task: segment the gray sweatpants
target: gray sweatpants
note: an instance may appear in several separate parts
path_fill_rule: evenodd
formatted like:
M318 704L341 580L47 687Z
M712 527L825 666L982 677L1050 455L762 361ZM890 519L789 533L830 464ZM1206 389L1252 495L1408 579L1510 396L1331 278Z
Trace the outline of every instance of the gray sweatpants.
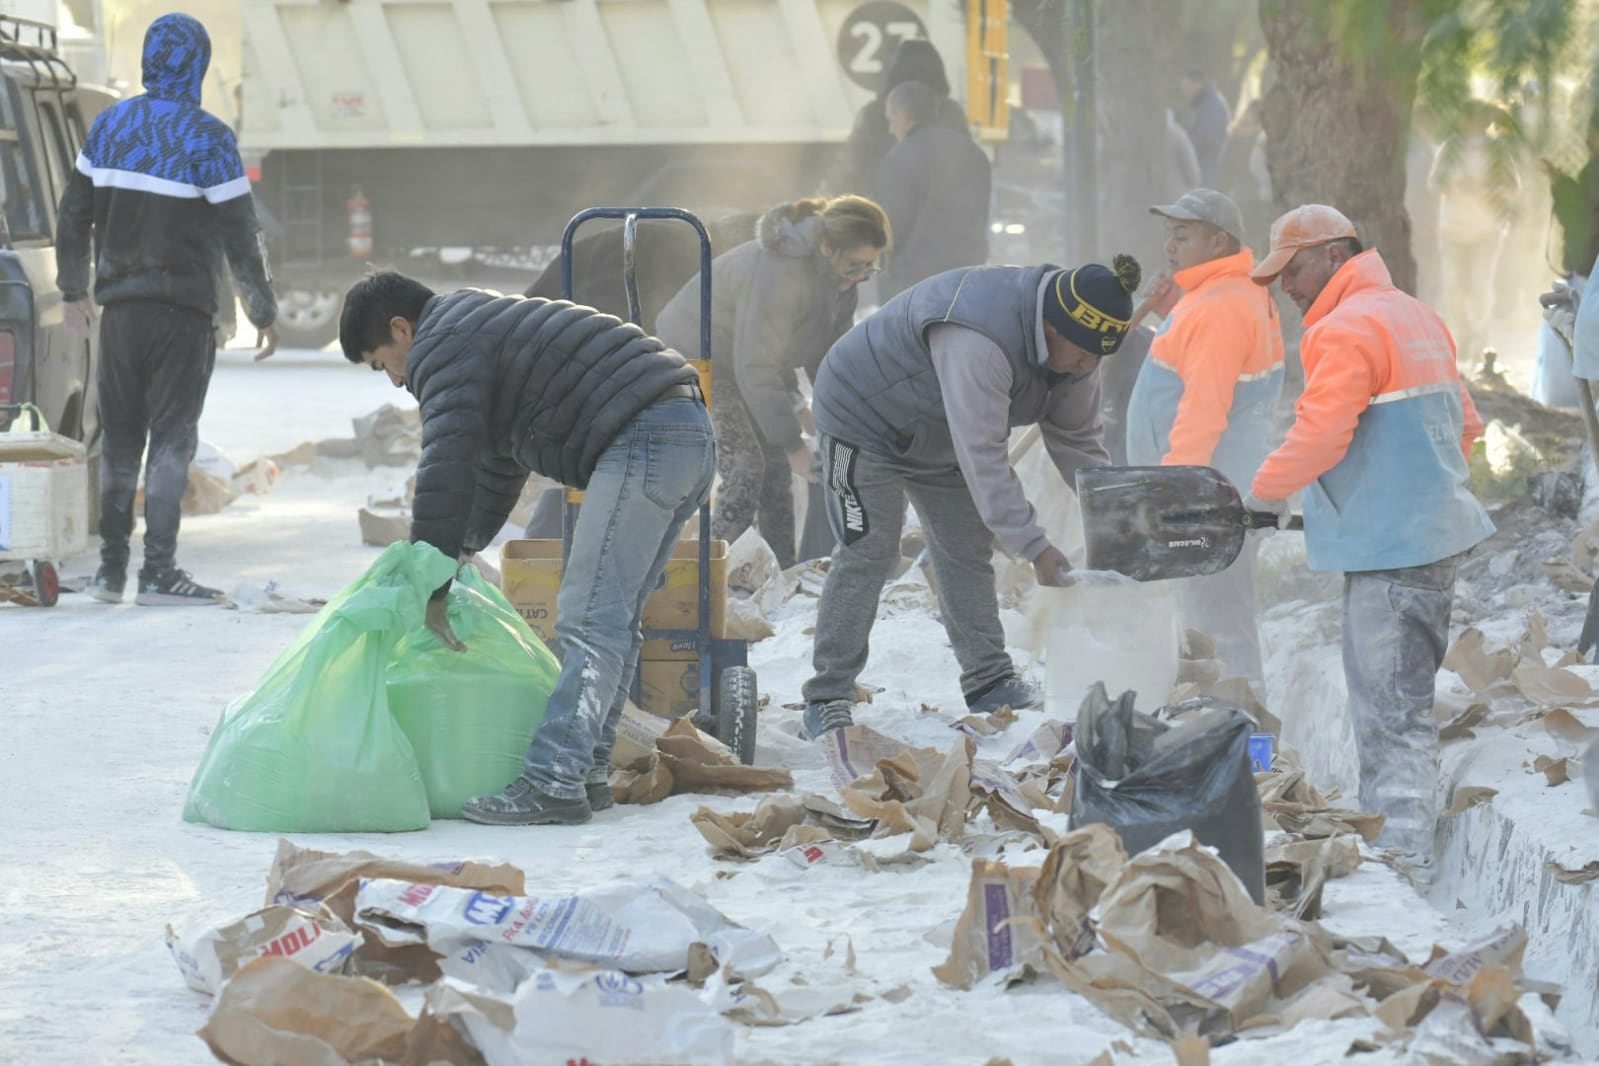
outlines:
M1243 677L1249 681L1262 703L1266 697L1261 647L1257 619L1255 577L1260 538L1253 534L1247 537L1238 558L1223 572L1180 580L1176 589L1181 621L1184 627L1204 633L1215 642L1217 658L1226 665L1226 676Z
M999 616L992 565L993 537L979 515L958 466L930 471L867 452L824 435L821 442L828 517L836 543L818 610L813 658L814 675L802 688L806 702L855 701L857 678L869 659L869 638L883 587L898 559L908 496L924 525L945 629L961 669L961 689L969 697L1014 674Z
M1344 665L1360 770L1361 808L1385 815L1386 823L1377 844L1420 858L1431 858L1438 812L1439 744L1434 708L1435 678L1445 656L1458 562L1453 558L1433 564L1383 571L1346 573L1342 633Z

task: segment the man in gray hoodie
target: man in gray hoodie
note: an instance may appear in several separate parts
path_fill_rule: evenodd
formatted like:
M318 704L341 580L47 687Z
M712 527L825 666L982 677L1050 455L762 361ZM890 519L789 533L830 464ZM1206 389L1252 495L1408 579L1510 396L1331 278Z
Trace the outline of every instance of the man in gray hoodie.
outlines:
M814 386L813 411L821 439L829 518L837 542L819 606L811 678L805 685L804 733L812 739L851 724L857 676L864 667L881 589L897 560L907 497L915 505L926 532L944 625L962 672L962 692L973 713L1037 706L1041 693L1019 677L1005 647L991 564L993 544L1032 563L1041 585L1065 585L1071 566L1042 528L1008 460L1008 434L1015 427L1039 424L1045 446L1064 479L1073 485L1077 469L1109 465L1101 417L1099 360L1117 350L1128 329L1141 269L1130 256L1116 256L1114 272L1096 263L1066 271L1052 267L975 267L949 271L912 286L838 341L822 364Z

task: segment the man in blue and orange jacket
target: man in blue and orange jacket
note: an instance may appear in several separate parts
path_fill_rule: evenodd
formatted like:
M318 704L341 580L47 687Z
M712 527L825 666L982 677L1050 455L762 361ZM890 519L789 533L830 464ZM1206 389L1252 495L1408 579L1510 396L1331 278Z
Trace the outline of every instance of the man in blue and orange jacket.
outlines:
M1438 736L1433 710L1435 678L1445 653L1459 556L1495 532L1488 514L1469 489L1467 458L1483 424L1458 373L1455 342L1435 311L1396 288L1377 250L1364 250L1350 221L1331 206L1307 204L1281 217L1273 226L1270 253L1252 274L1264 286L1280 276L1283 291L1300 307L1306 328L1300 349L1307 381L1284 443L1267 458L1253 481L1251 505L1284 512L1286 499L1302 489L1307 556L1312 570L1344 571L1343 658L1359 762L1361 806L1387 818L1378 843L1393 850L1402 869L1424 881L1430 872L1438 807Z
M1235 484L1247 487L1274 443L1283 382L1283 342L1276 307L1268 292L1250 280L1255 256L1244 244L1242 216L1234 201L1218 191L1201 188L1188 191L1174 203L1149 209L1166 220L1166 250L1176 302L1155 336L1132 393L1126 418L1128 463L1135 465L1202 465L1217 468ZM1262 700L1266 698L1256 611L1255 568L1258 540L1250 537L1236 561L1225 572L1181 581L1177 595L1184 626L1210 636L1230 674L1248 679Z

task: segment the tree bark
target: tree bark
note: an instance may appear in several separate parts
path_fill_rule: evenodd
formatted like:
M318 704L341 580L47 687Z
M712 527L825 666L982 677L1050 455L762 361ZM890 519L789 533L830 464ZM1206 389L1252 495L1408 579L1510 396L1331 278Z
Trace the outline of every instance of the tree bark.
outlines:
M1419 70L1419 50L1424 31L1420 0L1390 0L1387 8L1388 42L1383 48L1366 41L1340 39L1333 6L1343 0L1309 3L1299 0L1260 0L1260 19L1275 76L1263 97L1263 121L1267 136L1267 164L1279 213L1307 203L1332 204L1352 220L1364 245L1379 249L1399 288L1414 294L1417 270L1411 246L1411 225L1405 205L1407 146Z
M1146 278L1153 278L1165 268L1163 226L1148 208L1168 201L1172 193L1166 119L1172 86L1180 67L1176 66L1177 42L1168 31L1169 7L1158 0L1100 0L1095 13L1095 58L1098 101L1100 214L1099 255L1105 263L1114 252L1131 252L1143 266Z

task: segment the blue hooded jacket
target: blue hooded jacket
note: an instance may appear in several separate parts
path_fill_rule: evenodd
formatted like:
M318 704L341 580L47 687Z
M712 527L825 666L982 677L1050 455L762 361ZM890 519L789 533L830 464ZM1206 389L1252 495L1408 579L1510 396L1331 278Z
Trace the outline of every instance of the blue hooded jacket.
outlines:
M200 107L202 85L211 57L210 40L201 22L187 15L170 13L151 23L143 46L143 94L117 103L98 116L82 148L60 206L57 238L59 287L69 303L89 296L90 234L96 254L94 296L99 304L153 299L215 316L223 257L230 266L251 323L263 329L275 322L276 305L248 179L231 129Z

